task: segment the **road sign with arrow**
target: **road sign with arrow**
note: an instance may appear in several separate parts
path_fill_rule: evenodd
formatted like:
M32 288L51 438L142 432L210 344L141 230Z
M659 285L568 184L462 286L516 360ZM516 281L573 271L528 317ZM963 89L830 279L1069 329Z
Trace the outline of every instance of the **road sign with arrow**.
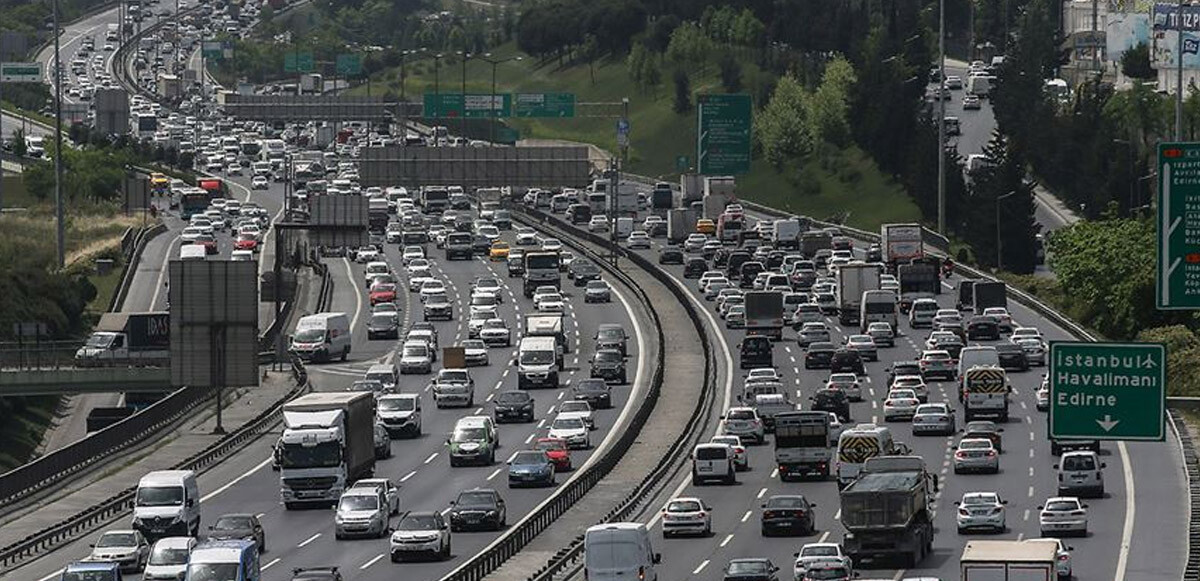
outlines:
M1049 380L1050 395L1049 434L1052 439L1131 440L1162 441L1165 434L1166 363L1164 346L1160 344L1140 343L1053 342L1050 349Z

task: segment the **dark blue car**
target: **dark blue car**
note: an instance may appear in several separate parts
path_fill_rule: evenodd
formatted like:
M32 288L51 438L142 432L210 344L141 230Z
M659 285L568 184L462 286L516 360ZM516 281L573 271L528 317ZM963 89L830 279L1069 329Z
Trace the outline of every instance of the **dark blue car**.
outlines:
M556 484L555 468L547 453L543 451L533 450L518 452L509 463L508 479L510 488L526 486L552 486Z

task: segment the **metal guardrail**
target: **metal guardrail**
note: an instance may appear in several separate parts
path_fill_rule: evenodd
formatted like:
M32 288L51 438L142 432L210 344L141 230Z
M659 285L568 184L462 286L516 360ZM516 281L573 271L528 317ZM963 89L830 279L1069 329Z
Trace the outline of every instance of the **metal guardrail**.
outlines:
M132 509L136 486L133 486L70 517L62 522L0 549L0 572L9 570L46 552L69 542ZM203 471L231 452L270 429L278 421L283 404L309 388L308 377L302 362L293 357L292 362L293 378L296 384L290 391L253 419L196 454L174 465L170 469ZM128 419L107 429L114 428L129 421ZM129 418L133 419L142 416L144 412ZM161 400L156 406L169 400Z

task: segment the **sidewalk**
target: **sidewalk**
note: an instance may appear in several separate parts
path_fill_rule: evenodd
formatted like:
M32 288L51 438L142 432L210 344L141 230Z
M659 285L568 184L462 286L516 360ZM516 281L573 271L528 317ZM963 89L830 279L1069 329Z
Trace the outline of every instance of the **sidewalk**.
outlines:
M211 433L215 425L215 407L212 402L196 410L193 418L165 433L143 447L125 454L118 465L109 465L93 470L64 484L50 496L0 519L0 546L6 546L60 522L135 485L141 477L150 471L168 469L175 464L201 451L222 437ZM294 382L290 371L270 372L258 387L239 388L226 395L226 406L223 411L223 423L227 432L232 432L268 409L292 389Z

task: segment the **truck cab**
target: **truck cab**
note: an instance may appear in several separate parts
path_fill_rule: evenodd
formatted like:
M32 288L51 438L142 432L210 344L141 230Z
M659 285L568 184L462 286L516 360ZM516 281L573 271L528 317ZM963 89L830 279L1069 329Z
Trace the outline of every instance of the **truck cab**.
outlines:
M170 323L169 314L165 312L152 313L105 313L86 343L75 354L76 364L82 367L100 366L155 365L170 363Z
M280 490L286 509L308 504L334 505L349 483L373 472L375 465L375 424L376 406L374 396L368 392L319 392L307 394L284 404L283 413L285 428L277 446L277 452L281 469Z

